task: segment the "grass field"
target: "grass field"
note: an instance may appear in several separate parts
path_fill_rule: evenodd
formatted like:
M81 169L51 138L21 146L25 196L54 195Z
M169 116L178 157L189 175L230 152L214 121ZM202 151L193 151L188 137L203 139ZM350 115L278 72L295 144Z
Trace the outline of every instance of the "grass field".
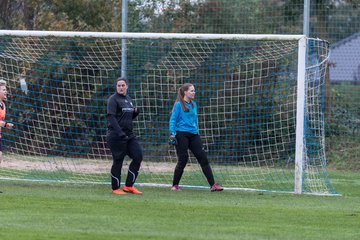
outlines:
M360 174L353 172L331 172L331 178L337 191L341 193L342 197L327 197L304 195L297 195L282 193L264 193L237 191L211 192L207 190L193 189L184 189L180 192L172 192L166 188L138 187L144 192L143 196L133 195L117 196L110 193L110 186L104 185L72 185L0 181L0 222L1 226L0 239L4 240L23 239L164 239L324 239L360 239Z

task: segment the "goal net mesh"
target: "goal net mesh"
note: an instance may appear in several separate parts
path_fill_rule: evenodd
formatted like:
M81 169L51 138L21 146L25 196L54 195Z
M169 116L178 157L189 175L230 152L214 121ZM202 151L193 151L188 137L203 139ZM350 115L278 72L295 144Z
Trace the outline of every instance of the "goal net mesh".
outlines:
M127 42L127 73L129 81L128 93L142 113L135 119L135 130L144 148L144 157L137 183L170 186L177 159L174 146L168 146L169 126L169 116L177 94L177 90L184 82L194 83L197 92L195 99L198 104L199 131L217 182L228 188L294 192L296 107L297 93L298 41L272 40L224 40L129 38ZM109 183L112 160L106 141L107 122L106 115L106 100L115 90L115 80L121 73L121 39L66 37L34 37L0 36L0 78L7 81L8 92L6 121L14 123L14 129L2 129L2 142L4 159L0 166L0 178L45 181L55 181L89 183ZM334 192L327 176L324 137L324 86L328 53L328 42L308 38L308 50L306 65L304 133L304 162L303 185L304 192L326 194ZM208 187L197 161L191 154L180 184L195 187ZM130 159L126 157L123 168L123 176L126 172Z

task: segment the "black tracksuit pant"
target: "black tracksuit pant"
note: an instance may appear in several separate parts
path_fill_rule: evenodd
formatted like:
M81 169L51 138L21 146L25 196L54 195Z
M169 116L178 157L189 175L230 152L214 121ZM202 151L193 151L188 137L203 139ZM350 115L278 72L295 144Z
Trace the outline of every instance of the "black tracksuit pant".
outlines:
M176 137L178 143L176 146L176 152L178 157L178 161L174 172L173 185L178 185L183 174L184 170L189 158L188 149L193 153L201 167L204 174L210 186L211 186L215 183L214 178L211 167L208 160L206 153L203 149L202 143L199 135L186 132L177 132Z
M127 178L125 184L127 186L133 186L137 178L141 163L143 159L143 151L142 147L136 137L129 138L125 138L112 135L108 134L107 138L107 142L112 154L113 159L113 163L111 169L111 182L113 190L120 188L121 176L121 171L124 159L127 154L132 160L129 167L128 172Z

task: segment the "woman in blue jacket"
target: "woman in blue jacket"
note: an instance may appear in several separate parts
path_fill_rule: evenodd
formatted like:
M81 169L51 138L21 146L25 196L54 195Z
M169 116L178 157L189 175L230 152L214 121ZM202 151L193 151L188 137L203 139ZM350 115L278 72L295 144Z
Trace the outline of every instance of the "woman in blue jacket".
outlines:
M195 88L193 84L186 83L179 88L177 98L172 110L169 125L170 134L171 134L169 142L170 144L175 145L178 158L178 161L174 171L173 184L171 190L176 191L180 190L179 183L189 158L188 149L193 153L201 167L204 174L210 186L210 191L222 191L223 187L215 182L211 167L208 160L206 153L203 149L198 127L197 105L195 101L193 100L195 96Z

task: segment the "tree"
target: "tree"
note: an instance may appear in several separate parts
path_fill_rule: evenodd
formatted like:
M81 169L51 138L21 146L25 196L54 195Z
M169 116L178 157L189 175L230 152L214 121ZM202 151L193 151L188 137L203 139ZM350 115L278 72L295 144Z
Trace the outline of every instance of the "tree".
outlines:
M75 1L69 0L16 0L12 1L8 0L0 0L0 27L3 29L15 29L38 30L56 30L87 31L120 31L120 20L121 2L114 0L79 0Z

